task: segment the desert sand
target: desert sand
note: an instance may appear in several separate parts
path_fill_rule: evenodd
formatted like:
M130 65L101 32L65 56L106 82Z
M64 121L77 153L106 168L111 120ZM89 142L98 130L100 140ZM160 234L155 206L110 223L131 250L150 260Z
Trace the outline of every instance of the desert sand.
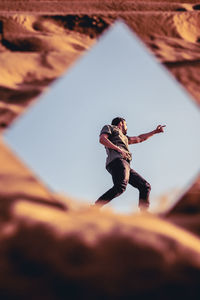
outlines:
M1 137L0 144L0 199L1 233L0 264L1 268L0 279L0 295L2 299L134 299L196 299L200 298L200 176L193 184L184 196L168 210L158 214L143 214L135 213L130 216L120 215L107 210L102 211L79 204L63 195L54 194L8 147ZM171 74L189 92L198 110L200 102L200 56L199 52L200 32L200 3L196 1L98 1L38 1L1 1L0 6L0 121L1 135L19 117L36 102L49 85L72 67L74 62L97 42L100 35L119 18L127 23Z

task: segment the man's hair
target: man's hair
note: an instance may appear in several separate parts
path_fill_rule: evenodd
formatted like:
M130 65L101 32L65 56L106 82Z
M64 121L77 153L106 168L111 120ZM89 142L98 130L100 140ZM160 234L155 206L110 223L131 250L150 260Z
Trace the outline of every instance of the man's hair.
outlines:
M113 119L111 125L116 125L117 126L121 121L125 121L125 119L120 117L117 117Z

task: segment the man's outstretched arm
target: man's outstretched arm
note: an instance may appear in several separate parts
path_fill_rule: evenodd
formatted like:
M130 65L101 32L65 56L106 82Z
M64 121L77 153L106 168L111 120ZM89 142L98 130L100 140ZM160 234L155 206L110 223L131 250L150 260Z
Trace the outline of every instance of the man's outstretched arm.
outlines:
M159 133L164 132L164 129L163 128L167 126L165 125L158 125L156 129L150 132L144 134L138 135L140 136L130 137L128 138L128 142L129 144L133 144L142 142L146 140L155 134Z

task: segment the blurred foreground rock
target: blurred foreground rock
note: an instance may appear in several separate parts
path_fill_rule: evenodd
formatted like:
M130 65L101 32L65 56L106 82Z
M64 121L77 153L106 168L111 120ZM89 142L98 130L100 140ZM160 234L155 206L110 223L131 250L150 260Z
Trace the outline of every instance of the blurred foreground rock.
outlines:
M25 199L19 200L11 206L10 220L1 222L1 239L0 262L1 267L0 284L0 294L2 299L28 299L31 293L31 299L83 299L133 299L134 297L142 299L187 299L185 298L196 299L200 296L200 242L197 237L155 216L148 215L119 216L109 212L99 212L98 210L85 207L75 211L71 209L67 212L42 204L30 203Z

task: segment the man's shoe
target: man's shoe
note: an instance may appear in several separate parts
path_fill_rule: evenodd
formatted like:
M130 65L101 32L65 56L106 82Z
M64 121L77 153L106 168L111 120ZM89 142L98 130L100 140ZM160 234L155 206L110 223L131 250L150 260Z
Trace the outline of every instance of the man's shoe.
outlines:
M139 208L140 208L140 212L147 212L149 208L149 206L147 205L140 205Z

